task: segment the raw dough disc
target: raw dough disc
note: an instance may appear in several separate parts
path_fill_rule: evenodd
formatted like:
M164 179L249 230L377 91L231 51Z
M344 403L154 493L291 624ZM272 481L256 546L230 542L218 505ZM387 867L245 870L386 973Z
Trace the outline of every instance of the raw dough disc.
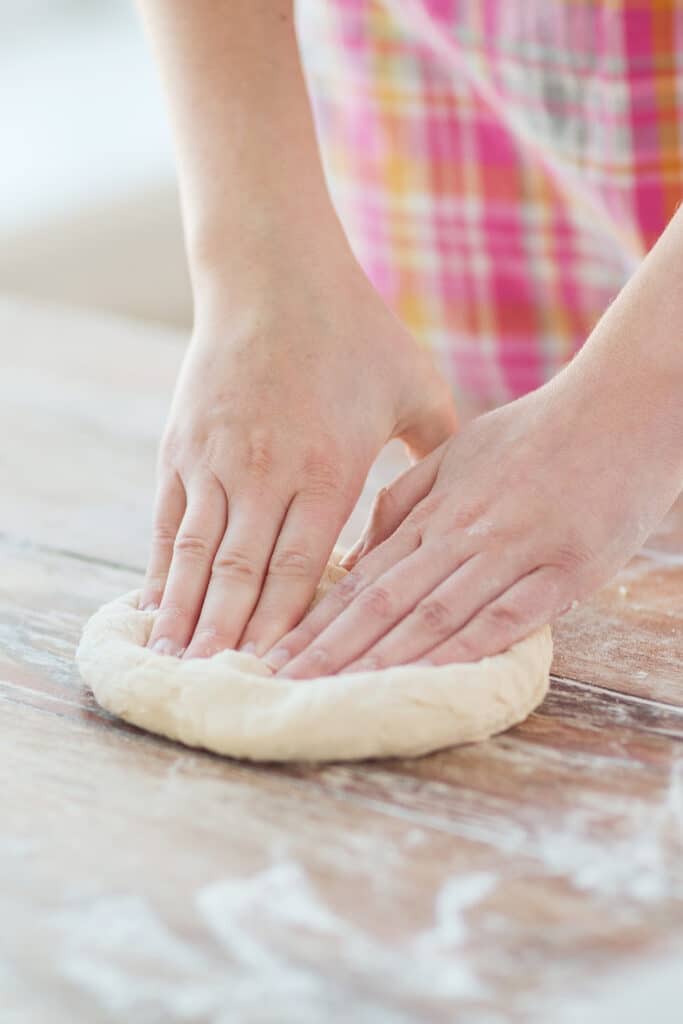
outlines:
M483 740L523 720L542 701L548 686L553 646L548 626L500 654L474 663L435 667L409 666L298 681L275 678L257 656L226 650L207 659L182 660L157 654L146 648L155 613L138 610L139 591L133 591L102 607L86 625L76 657L81 674L102 707L133 724L191 746L234 757L262 761L324 761L396 756L416 756L456 744ZM345 573L331 562L318 589L314 602Z

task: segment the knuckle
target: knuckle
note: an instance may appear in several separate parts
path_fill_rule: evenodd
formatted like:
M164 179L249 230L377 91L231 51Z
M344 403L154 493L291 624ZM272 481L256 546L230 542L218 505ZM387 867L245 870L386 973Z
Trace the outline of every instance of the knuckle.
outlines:
M221 423L210 429L197 443L197 449L201 453L196 461L196 472L203 476L205 480L213 484L218 483L221 488L226 477L226 468L229 449L229 443L224 423Z
M416 549L422 546L424 539L424 530L420 525L413 521L406 519L393 536L399 539L400 543L412 548Z
M186 623L189 618L189 610L185 607L175 603L163 604L158 614L155 625L155 633L160 634L165 629L173 629Z
M384 587L374 583L362 591L358 598L359 603L363 612L375 618L384 619L390 618L392 615L394 603L391 593Z
M337 461L324 454L314 453L307 457L304 464L305 490L309 495L317 497L326 497L337 494L342 484L341 476Z
M274 460L274 445L271 437L265 434L259 433L251 438L247 454L247 468L256 477L260 479L269 476L273 470Z
M166 549L173 548L176 538L177 532L171 525L164 523L158 523L153 527L152 534L152 544L156 547Z
M365 583L361 574L353 570L334 585L329 594L344 607L348 604L363 590Z
M203 560L207 558L209 554L209 546L207 538L199 534L181 532L175 537L174 552L188 558L198 560Z
M479 660L481 652L474 636L463 633L456 638L453 645L452 654L456 657L464 661L471 662Z
M556 567L565 573L573 575L591 566L595 559L593 551L584 543L576 538L559 545L555 550L553 562Z
M431 633L440 637L447 635L450 631L451 611L449 607L441 600L435 598L431 598L419 603L416 610L417 614L422 625Z
M258 577L258 571L253 557L245 552L233 549L218 554L214 560L212 568L212 576L219 579L236 580L243 582L252 582Z
M173 471L180 462L183 449L183 444L180 438L174 433L168 433L162 438L158 452L158 465L160 470L165 471Z
M485 521L484 519L487 508L484 503L475 501L463 501L454 511L451 523L451 528L457 530L470 529L477 524Z
M275 552L269 566L269 574L278 576L295 577L307 577L313 575L314 565L314 560L310 552L298 547L288 547Z
M490 625L495 629L507 632L520 626L523 620L523 615L522 611L519 607L503 602L498 602L491 605L486 612L486 617Z

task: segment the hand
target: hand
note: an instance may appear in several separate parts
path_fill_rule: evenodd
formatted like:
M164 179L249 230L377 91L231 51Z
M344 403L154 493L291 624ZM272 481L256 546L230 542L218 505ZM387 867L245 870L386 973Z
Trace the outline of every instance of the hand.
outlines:
M345 561L351 572L265 659L281 675L297 679L418 662L435 665L476 660L502 651L597 589L633 555L673 502L681 486L682 433L667 416L666 398L647 394L647 381L635 371L632 383L620 380L615 366L606 391L588 361L577 361L544 388L472 422L378 496L368 529ZM678 389L668 388L676 402Z
M160 453L154 537L140 606L160 606L148 644L161 653L206 656L237 645L262 654L299 621L306 610L338 534L356 502L373 459L387 440L400 435L417 457L431 450L455 429L455 416L449 391L431 363L377 296L351 256L337 252L312 264L295 257L259 263L259 283L245 309L236 308L237 282L231 277L232 308L226 312L219 288L199 307L196 330L181 372Z

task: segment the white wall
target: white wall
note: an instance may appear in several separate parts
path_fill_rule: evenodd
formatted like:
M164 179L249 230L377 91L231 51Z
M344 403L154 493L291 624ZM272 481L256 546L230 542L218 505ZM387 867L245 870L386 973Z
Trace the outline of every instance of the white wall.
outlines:
M0 152L2 159L0 198L0 289L102 307L178 323L189 323L190 305L178 215L170 137L155 69L130 0L0 0Z

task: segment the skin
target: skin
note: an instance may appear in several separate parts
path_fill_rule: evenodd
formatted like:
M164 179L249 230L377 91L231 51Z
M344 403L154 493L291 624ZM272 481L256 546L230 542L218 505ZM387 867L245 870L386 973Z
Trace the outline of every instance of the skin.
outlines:
M577 358L545 387L472 422L380 495L364 537L345 562L353 571L265 658L274 670L296 679L420 661L425 664L471 661L502 651L602 586L638 549L670 507L683 486L683 346L674 325L683 323L683 292L679 281L683 257L683 211L679 211L647 258L603 318Z
M160 609L148 644L161 653L203 657L236 645L263 653L304 614L341 527L354 506L372 461L388 439L401 436L417 458L431 451L456 429L451 393L427 357L380 299L354 259L325 189L288 3L232 0L147 0L139 4L159 58L173 116L187 247L195 300L195 327L177 385L160 450L153 540L141 604Z
M467 425L458 435L449 392L429 361L377 296L352 255L325 188L293 29L291 3L274 0L139 0L169 98L177 150L181 199L195 302L195 325L161 445L153 542L141 604L160 608L149 643L157 650L192 658L237 645L265 655L273 669L295 678L417 661L474 660L501 650L598 588L633 554L679 493L683 476L683 349L672 324L683 323L683 298L678 269L683 265L683 222L678 215L570 366L546 386ZM377 452L390 437L402 437L419 462L378 497L369 527L347 562L352 571L313 612L303 618L318 578Z

